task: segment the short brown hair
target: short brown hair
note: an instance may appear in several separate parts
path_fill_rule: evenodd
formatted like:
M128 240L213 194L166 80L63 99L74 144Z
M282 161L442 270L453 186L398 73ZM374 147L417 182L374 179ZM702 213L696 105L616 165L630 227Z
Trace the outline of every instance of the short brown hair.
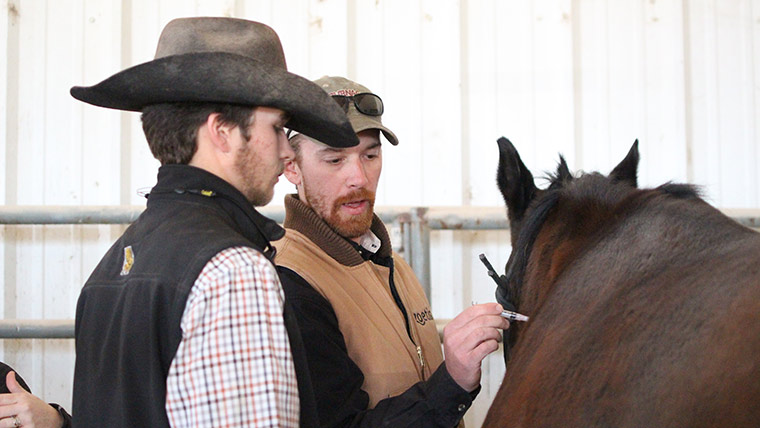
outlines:
M220 119L223 123L239 126L242 136L247 140L251 137L248 131L253 121L253 111L256 107L226 104L187 103L168 103L148 106L143 109L141 117L143 130L153 156L160 161L162 165L171 164L188 164L197 150L197 138L198 130L206 121L209 115L216 113L220 114Z

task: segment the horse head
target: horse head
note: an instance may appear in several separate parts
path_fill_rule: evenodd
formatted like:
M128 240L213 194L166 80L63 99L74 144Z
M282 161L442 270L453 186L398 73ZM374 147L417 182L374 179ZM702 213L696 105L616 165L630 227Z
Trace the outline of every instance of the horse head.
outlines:
M499 161L497 173L497 183L506 205L511 235L512 252L505 268L506 273L497 290L497 300L510 302L520 311L529 315L539 307L545 295L550 291L553 280L561 271L569 250L578 244L577 240L560 240L559 237L571 237L589 236L583 232L589 228L599 227L604 221L604 214L611 215L611 207L637 186L637 171L639 159L638 141L634 142L626 157L612 171L607 178L595 172L578 177L571 173L565 160L561 155L556 171L549 176L550 184L545 190L536 187L532 173L522 161L514 145L505 137L498 139ZM571 209L569 218L565 208L562 222L549 221L559 204ZM539 236L540 231L543 243L541 253L529 258ZM541 285L541 289L525 292L524 287L526 283ZM514 326L508 342L514 343L520 326ZM534 265L551 266L551 269L528 269L529 263ZM551 241L565 243L563 248L556 248ZM609 209L598 210L600 204ZM532 274L534 278L525 278Z

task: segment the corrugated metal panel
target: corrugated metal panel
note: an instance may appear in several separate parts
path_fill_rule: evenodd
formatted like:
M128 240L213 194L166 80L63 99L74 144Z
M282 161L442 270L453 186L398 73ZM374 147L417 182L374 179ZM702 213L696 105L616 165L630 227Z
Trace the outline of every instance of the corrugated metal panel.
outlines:
M385 149L385 168L378 197L381 205L459 205L496 206L502 203L495 186L496 138L504 134L517 145L527 165L538 175L553 168L561 151L573 169L608 171L626 153L634 139L640 138L642 155L640 183L653 186L668 180L693 182L705 186L709 200L719 207L752 208L760 207L760 143L755 129L760 113L756 101L760 85L759 0L645 0L621 2L610 0L284 0L106 0L0 0L0 79L8 83L0 90L0 200L7 205L143 205L137 189L152 186L157 165L144 141L137 114L105 110L78 103L68 95L69 86L94 84L116 71L151 59L161 27L173 17L199 15L235 16L267 22L280 33L291 70L313 79L326 74L348 75L381 94L388 108L384 120L400 137L401 145ZM5 318L71 318L80 285L121 229L117 226L16 226L1 229L0 264L3 279L2 312ZM472 301L490 301L494 290L477 263L477 254L487 252L495 266L503 266L509 251L507 232L438 232L431 234L432 252L433 306L438 318L450 318ZM73 354L69 341L31 341L1 343L1 358L19 367L36 392L51 400L69 404ZM497 357L486 364L484 390L467 418L471 426L478 426L503 373ZM274 204L293 188L285 182L278 185Z

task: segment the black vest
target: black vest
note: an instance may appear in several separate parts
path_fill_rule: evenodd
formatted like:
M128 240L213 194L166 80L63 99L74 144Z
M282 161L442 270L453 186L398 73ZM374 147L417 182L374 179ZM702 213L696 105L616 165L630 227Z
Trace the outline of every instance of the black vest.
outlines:
M159 168L158 182L149 195L146 210L125 232L106 254L85 284L78 300L76 318L76 359L73 398L74 424L78 427L169 427L165 406L167 374L181 339L180 323L189 293L201 270L212 257L222 250L234 246L246 246L259 250L272 259L274 252L268 241L282 237L283 229L256 211L240 192L219 177L200 169L184 165L169 165ZM294 362L299 365L304 359L302 355L295 355ZM302 353L301 345L292 343L292 347ZM294 329L291 324L288 328L292 342Z

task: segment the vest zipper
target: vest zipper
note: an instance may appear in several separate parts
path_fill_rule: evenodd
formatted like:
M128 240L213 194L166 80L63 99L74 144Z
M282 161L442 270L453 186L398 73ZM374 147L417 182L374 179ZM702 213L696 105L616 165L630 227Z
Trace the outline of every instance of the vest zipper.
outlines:
M424 371L425 363L421 346L416 343L413 337L408 314L395 285L394 276L394 263L391 256L390 261L389 286L394 300L401 311L403 315L408 336L413 345L415 346L421 370L420 371L424 381Z
M413 344L416 346L416 344L412 336L409 320L408 314L395 285L394 276L394 263L391 257L389 266L390 270L389 277L389 285L392 295L397 306L401 311L403 315L406 329L408 336Z

